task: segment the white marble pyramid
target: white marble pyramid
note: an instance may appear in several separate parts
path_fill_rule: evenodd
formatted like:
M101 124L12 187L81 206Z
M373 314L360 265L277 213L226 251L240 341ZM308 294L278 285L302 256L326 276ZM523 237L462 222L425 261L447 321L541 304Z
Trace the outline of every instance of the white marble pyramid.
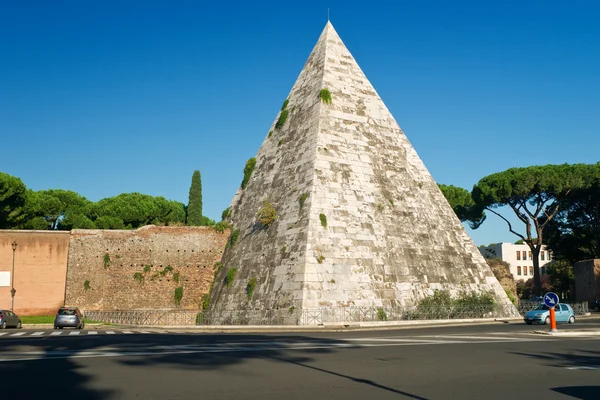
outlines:
M256 156L256 166L245 188L238 190L231 204L229 221L239 234L236 242L225 250L222 269L218 272L211 296L211 308L217 310L244 310L307 309L349 307L410 307L437 289L446 289L455 294L464 291L492 291L508 315L515 315L515 309L403 132L334 29L329 21L280 111ZM276 219L266 227L259 224L257 214L266 201L276 209Z

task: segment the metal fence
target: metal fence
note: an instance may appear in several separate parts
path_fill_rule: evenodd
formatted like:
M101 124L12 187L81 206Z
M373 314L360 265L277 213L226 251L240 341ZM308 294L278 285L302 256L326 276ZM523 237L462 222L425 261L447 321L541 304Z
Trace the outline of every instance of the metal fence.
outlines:
M329 323L348 324L363 322L463 319L501 317L510 315L510 311L498 305L476 305L466 306L450 305L448 306L438 306L402 308L383 307L379 308L363 307L345 307L310 309L248 310L210 310L201 312L189 310L135 310L113 311L86 311L87 319L108 323L131 325L160 325L165 326L214 325L321 325Z
M131 325L153 325L168 326L191 325L195 325L198 312L191 310L124 310L120 311L85 311L85 317L90 320L108 323Z
M518 304L517 308L520 314L523 315L527 312L533 309L542 303L539 301L524 300L520 300ZM576 315L583 315L589 312L588 302L564 302L570 305L573 309Z

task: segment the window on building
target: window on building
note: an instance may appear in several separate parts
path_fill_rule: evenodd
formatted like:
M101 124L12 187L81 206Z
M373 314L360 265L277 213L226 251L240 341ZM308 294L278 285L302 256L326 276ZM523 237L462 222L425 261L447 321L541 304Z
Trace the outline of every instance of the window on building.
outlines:
M520 276L522 275L521 268L521 266L517 266L517 275Z
M527 253L526 251L522 251L522 259L524 260L528 259L525 257L527 257Z
M521 260L521 253L520 251L516 251L516 258L517 260Z
M534 268L535 267L531 266L529 268L530 275L532 275L533 277L534 273Z
M524 266L523 269L523 275L528 275L527 272L527 266Z
M532 252L530 250L529 253L529 260L533 260Z
M543 262L545 259L545 251L542 250L540 253L541 259Z

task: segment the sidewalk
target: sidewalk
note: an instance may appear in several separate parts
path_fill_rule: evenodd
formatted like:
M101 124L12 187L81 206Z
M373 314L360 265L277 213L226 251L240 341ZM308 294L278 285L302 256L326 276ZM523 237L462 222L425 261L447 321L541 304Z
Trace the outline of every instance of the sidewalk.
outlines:
M523 324L523 317L513 318L494 318L472 319L440 320L387 321L369 322L327 323L320 325L230 325L226 326L220 325L175 325L171 326L157 325L106 324L102 323L86 324L86 329L120 328L141 329L188 330L197 332L214 333L225 333L288 332L328 332L351 331L367 331L405 329L415 329L428 327L461 326L488 324ZM542 329L531 332L537 334L572 336L576 334L583 335L600 335L600 329L589 329L562 331L553 333ZM23 329L53 329L53 324L24 324ZM581 316L580 319L600 319L600 313L586 316Z

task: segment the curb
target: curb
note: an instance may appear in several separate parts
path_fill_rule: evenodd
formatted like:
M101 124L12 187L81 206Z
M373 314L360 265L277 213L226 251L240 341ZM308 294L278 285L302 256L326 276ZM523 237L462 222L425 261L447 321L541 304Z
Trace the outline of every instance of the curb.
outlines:
M590 331L577 330L579 331L568 330L570 331L559 331L555 332L547 331L533 331L532 333L534 334L552 336L600 336L600 330Z
M175 326L153 325L121 325L121 327L163 329L166 331L174 329L184 329L192 331L197 331L209 333L232 333L255 332L329 332L371 330L414 329L421 328L445 326L459 326L485 324L490 324L518 322L522 322L522 317L519 318L509 318L497 319L493 318L483 319L439 320L407 321L402 322L394 321L384 322L340 323L332 323L320 325L296 325L292 326L280 325L240 325L236 326L206 325L181 325Z

